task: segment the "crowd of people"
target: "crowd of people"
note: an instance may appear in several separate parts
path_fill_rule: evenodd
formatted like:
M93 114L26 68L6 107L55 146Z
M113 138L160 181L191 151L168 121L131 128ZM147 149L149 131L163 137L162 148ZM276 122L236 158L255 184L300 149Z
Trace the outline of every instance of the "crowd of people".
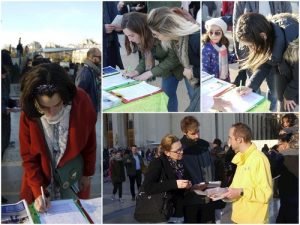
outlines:
M224 11L222 18L218 12L219 4L212 2L203 2L203 7L206 13L202 22L203 31L202 44L202 70L220 79L231 82L240 87L237 91L242 96L254 92L261 93L260 87L265 80L268 88L267 97L270 102L269 110L272 112L294 112L298 111L299 99L299 70L298 66L299 62L298 56L299 52L298 38L299 34L299 13L292 14L292 3L284 1L237 1L233 2L223 3ZM239 63L238 75L235 80L230 80L229 67L229 63ZM233 43L233 52L229 51L229 42L225 35L232 35ZM246 85L247 76L249 80Z

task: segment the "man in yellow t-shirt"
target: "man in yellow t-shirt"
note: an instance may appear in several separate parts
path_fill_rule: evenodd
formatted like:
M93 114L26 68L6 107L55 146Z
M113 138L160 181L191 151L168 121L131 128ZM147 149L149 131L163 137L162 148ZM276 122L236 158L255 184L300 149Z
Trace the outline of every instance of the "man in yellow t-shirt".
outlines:
M272 196L272 180L269 161L265 155L260 151L257 148L251 141L251 130L247 125L240 123L235 123L229 130L228 142L236 154L232 160L233 163L237 165L237 168L232 182L227 193L225 193L225 197L233 201L232 206L232 214L231 218L234 223L268 223L268 208L271 196Z

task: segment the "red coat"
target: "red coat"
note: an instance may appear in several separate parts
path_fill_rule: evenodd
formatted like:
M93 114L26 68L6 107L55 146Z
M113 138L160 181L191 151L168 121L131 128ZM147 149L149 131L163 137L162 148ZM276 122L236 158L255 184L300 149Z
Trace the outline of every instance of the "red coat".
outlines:
M20 192L21 199L25 199L30 205L41 193L40 186L46 187L50 184L51 178L51 166L46 147L45 140L37 122L28 118L23 111L21 112L20 123L20 130L19 134L20 142L20 152L23 162L24 171L22 180L21 193ZM91 101L88 95L83 90L78 88L76 95L72 103L72 108L70 114L70 121L68 139L66 150L57 167L62 167L67 162L81 153L84 160L84 176L92 176L95 170L96 154L96 137L95 126L97 118ZM89 198L89 188L79 193L80 198Z

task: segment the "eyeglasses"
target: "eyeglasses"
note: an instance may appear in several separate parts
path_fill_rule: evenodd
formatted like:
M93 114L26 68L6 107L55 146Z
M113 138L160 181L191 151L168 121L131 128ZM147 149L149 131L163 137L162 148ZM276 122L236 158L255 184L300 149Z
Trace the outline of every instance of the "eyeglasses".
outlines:
M170 151L170 152L179 154L183 152L183 149L181 148L175 151Z
M209 35L213 36L212 35L218 36L222 35L222 31L209 31Z

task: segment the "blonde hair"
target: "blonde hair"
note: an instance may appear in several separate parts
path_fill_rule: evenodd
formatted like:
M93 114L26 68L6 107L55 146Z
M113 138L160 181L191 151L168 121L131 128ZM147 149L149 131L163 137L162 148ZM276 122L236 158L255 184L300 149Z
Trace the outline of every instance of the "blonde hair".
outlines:
M160 148L161 146L161 151L159 152L167 152L171 151L172 144L173 144L178 141L179 141L179 137L178 139L175 135L169 134L168 134L164 136L161 141Z
M148 25L150 29L155 31L159 33L172 39L176 39L182 37L192 34L200 30L200 25L191 20L188 15L183 11L178 10L177 8L171 9L167 7L159 7L161 8L152 9L149 14L147 20ZM162 41L162 45L164 49L171 48L171 41Z

